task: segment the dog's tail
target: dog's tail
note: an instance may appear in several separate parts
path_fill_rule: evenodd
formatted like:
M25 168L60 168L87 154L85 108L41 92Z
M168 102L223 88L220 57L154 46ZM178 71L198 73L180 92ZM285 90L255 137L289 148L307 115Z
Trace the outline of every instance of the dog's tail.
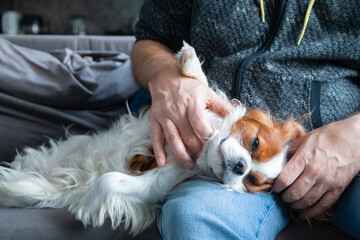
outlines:
M49 207L58 208L63 207L63 204L59 202L61 192L56 185L52 183L47 179L40 175L35 173L24 173L13 169L0 166L0 206L7 207L31 207L38 208Z

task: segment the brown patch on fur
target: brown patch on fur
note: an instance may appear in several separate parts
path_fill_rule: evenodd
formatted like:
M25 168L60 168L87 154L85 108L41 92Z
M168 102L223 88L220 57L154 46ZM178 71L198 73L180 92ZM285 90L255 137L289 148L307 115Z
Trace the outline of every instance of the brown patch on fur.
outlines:
M243 181L244 181L244 184L249 192L253 193L264 192L269 192L272 190L272 186L274 182L274 180L272 179L267 179L265 175L258 171L254 171L252 170L246 177Z
M311 228L312 223L319 223L328 222L330 217L336 216L335 215L334 210L330 209L315 217L311 218L306 217L306 210L297 210L290 208L289 211L291 219L298 223L304 221L306 221L309 225Z
M318 223L324 222L328 222L330 217L336 216L335 215L335 214L333 210L334 209L330 209L328 210L327 210L321 214L309 220L308 218L307 220L308 222L311 221Z
M154 156L153 155L149 156L138 154L137 153L129 162L129 168L131 172L136 172L141 171L139 172L144 172L148 170L154 169L154 168L158 167Z
M254 137L257 137L259 141L258 149L252 153L252 158L260 162L266 162L270 160L275 156L281 152L288 143L298 138L304 134L304 131L300 124L296 123L291 117L285 124L281 125L276 121L272 119L269 113L265 113L258 109L247 112L241 119L234 123L231 129L231 134L238 134L242 139L243 146L251 153L251 144Z

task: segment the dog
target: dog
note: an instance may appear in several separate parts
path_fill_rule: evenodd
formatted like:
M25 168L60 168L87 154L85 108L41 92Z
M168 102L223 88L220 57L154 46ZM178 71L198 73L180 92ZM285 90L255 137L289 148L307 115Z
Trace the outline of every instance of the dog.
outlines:
M271 190L272 183L286 163L289 144L304 134L304 128L291 118L282 124L272 118L270 114L256 109L249 110L238 101L234 100L230 113L224 118L208 110L207 117L215 133L206 141L193 169L187 170L177 162L168 145L165 146L167 157L167 165L158 168L153 154L148 110L143 110L137 118L130 114L121 117L109 130L92 135L70 136L64 141L49 140L49 147L42 146L37 149L28 148L16 156L14 161L0 168L0 205L5 207L60 208L67 207L84 225L101 226L107 218L111 219L112 227L116 228L122 223L134 236L146 229L155 219L168 193L178 184L188 179L198 176L206 176L218 179L219 183L229 187L235 191L252 193ZM208 85L208 82L195 51L189 44L185 44L176 56L181 72L186 76L194 78ZM224 93L217 89L218 94L228 101Z

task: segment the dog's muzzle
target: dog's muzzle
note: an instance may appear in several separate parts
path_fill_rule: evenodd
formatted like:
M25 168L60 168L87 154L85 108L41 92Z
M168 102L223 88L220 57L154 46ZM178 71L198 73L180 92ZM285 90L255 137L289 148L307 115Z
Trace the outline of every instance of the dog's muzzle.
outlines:
M245 172L247 167L246 165L246 161L243 159L239 159L237 163L237 165L236 163L232 169L233 173L237 174L238 175L243 175Z

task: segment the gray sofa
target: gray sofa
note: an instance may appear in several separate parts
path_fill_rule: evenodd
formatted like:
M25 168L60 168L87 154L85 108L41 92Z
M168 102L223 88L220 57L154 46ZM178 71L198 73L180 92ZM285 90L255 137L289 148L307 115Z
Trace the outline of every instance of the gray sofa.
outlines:
M108 221L102 228L84 227L79 221L75 220L74 216L65 209L32 209L2 208L0 211L0 239L100 239L132 239L127 232L122 229L111 230L111 226ZM123 52L129 55L135 39L131 36L112 37L108 36L84 36L80 37L66 36L48 36L44 35L40 36L14 36L0 35L0 37L4 38L15 44L29 48L45 51L49 51L57 49L69 48L75 50L88 50L102 52ZM277 238L278 240L291 239L351 239L341 231L327 223L315 225L310 227L306 224L300 224L292 222L287 227ZM162 239L155 225L133 239Z

